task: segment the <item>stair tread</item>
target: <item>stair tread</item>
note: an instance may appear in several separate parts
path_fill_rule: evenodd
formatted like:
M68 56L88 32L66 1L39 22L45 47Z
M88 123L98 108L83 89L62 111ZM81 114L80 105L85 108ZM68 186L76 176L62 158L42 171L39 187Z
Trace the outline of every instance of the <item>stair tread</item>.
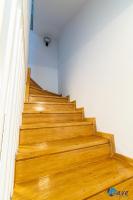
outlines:
M17 156L17 160L20 160L28 158L32 158L43 155L57 153L68 151L76 150L77 149L86 148L98 145L101 145L109 143L109 140L99 136L82 136L84 137L79 137L68 139L58 140L36 144L24 145L19 147L19 151Z
M30 182L17 184L15 186L13 200L19 200L23 199L30 200L56 200L54 199L63 200L77 200L86 199L98 193L105 191L110 187L120 183L132 177L133 177L133 168L125 162L118 160L114 158L107 158L109 159L102 160L98 162L91 163L87 163L67 170L61 173L53 175L45 176Z
M76 103L74 102L25 102L25 104L40 104L45 105L46 104L53 105L57 104L58 105L71 105L72 103L72 105Z
M68 110L64 111L65 110L61 111L63 110L59 111L61 110L55 111L37 111L39 112L29 111L28 113L24 111L23 114L69 114L82 113L82 109L77 110L79 109L75 110L70 111L72 110L68 111L70 110L66 111Z
M30 85L30 88L36 89L41 91L45 91L47 90L43 90L43 89L36 86Z
M30 79L30 86L33 85L38 88L43 89L40 85L31 78Z
M26 108L23 114L23 124L21 128L19 151L16 160L16 173L13 200L80 200L91 199L95 199L94 195L100 194L107 191L107 189L129 179L133 179L133 167L129 163L124 160L119 159L114 155L113 144L113 138L111 141L109 137L99 136L96 132L96 124L94 118L85 119L83 109L77 109L70 104L75 104L75 102L70 102L69 97L63 97L42 89L35 81L31 80L30 93L26 100L30 102L25 103ZM60 105L70 105L69 110L67 106L58 106ZM31 106L27 106L28 103ZM49 105L45 107L48 103Z
M40 91L45 92L52 94L56 96L57 94L57 96L61 96L61 94L54 93L49 91L42 88L40 88L36 86L30 85L30 88L35 89Z
M24 112L27 113L31 113L29 112L35 113L39 112L54 111L72 111L76 110L76 105L75 103L67 102L46 102L38 103L34 102L36 103L25 103L24 106Z
M45 90L36 86L30 85L30 88L36 89L42 91L48 91L46 90Z
M34 94L33 95L35 94L36 95L40 94L41 96L41 94L45 96L49 95L54 97L58 96L56 97L60 97L63 96L55 93L53 93L48 91L37 87L35 86L30 86L29 90L30 88L30 95ZM36 92L37 92L37 93L36 94ZM38 94L38 92L39 92L39 93Z
M58 96L47 95L41 94L30 94L29 98L30 97L38 97L51 98L64 99L68 99L68 97Z
M55 122L49 123L41 123L27 124L23 124L21 127L21 129L33 129L47 127L51 127L49 128L54 127L59 127L72 126L76 126L80 125L78 126L83 125L92 125L93 123L90 119L90 122L88 121L72 122L64 122L58 123L60 122L53 123Z

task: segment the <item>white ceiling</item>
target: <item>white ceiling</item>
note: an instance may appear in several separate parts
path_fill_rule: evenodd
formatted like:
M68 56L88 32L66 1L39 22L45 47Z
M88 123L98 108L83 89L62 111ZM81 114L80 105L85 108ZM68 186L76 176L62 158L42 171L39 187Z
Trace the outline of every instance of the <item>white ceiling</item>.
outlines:
M58 37L59 33L62 28L74 15L80 8L82 5L86 0L35 0L34 11L34 30L39 34L43 36L48 33L49 34L55 36L53 37Z

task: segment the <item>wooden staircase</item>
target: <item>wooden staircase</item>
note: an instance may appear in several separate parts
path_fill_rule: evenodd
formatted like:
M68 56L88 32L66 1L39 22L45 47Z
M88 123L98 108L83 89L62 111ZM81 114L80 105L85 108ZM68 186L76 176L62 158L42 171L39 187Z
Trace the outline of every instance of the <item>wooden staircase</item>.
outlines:
M112 200L124 199L133 200L133 161L120 155L116 154L113 135L104 133L98 132L96 128L96 120L93 118L85 118L83 108L77 109L75 100L71 103L69 97L64 97L42 89L37 83L30 78L30 73L29 71L27 81L26 98L24 107L22 128L20 130L20 144L16 160L15 184L14 189L13 200L85 200L114 199ZM111 187L115 187L119 192L128 191L128 195L122 194L111 197L106 191Z

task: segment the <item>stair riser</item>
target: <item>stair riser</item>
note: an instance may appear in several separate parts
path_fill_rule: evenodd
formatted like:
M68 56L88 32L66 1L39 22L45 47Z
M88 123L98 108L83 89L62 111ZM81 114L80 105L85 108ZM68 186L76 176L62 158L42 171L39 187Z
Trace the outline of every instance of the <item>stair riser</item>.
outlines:
M36 87L37 89L41 89L41 87L40 87L34 83L32 82L30 82L30 86L32 87Z
M68 99L66 98L61 98L47 97L31 97L33 96L29 97L29 102L68 102Z
M81 121L83 120L83 116L82 113L68 113L70 114L62 113L58 113L60 114L55 113L51 114L53 113L50 114L47 113L43 114L23 114L23 124L36 123L51 122L60 122L75 121Z
M58 95L50 93L50 92L45 91L38 89L34 88L30 88L30 94L35 95L40 95L51 96L55 97L53 96L58 96Z
M106 158L110 156L111 150L109 143L104 145L100 145L93 147L76 150L72 151L55 154L49 155L44 156L32 159L25 160L16 162L16 182L18 183L28 181L41 177L41 175L45 176L56 173L64 171L64 169L68 169L81 164L88 162L93 162L97 161L102 158ZM34 173L34 177L33 175Z
M31 86L38 88L38 89L42 89L41 86L39 86L36 82L31 79L30 80L30 87L33 87Z
M40 112L55 111L74 111L75 109L75 104L71 103L66 104L68 103L64 104L51 104L53 105L47 104L25 104L24 108L24 112L26 113L31 112Z
M46 95L49 95L49 93L41 91L42 90L35 89L31 88L33 89L30 89L30 94L35 94L35 95L39 94L44 95L42 94Z
M67 139L76 137L81 136L85 136L94 135L95 133L95 126L93 125L85 125L81 126L75 126L59 127L47 128L33 129L21 130L20 133L20 145L29 144L34 144L41 143L47 141L51 141L63 139Z

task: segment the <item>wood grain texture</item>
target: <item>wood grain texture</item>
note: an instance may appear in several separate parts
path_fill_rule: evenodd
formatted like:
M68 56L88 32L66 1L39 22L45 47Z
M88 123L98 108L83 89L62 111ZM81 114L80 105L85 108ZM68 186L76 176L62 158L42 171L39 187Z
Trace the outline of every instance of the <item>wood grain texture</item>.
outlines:
M59 112L59 111L57 112L53 111L55 112L50 111L52 112L30 113L23 113L22 120L23 124L25 124L32 123L32 124L36 123L55 122L60 122L79 121L83 121L83 115L82 111L74 110L76 111L65 111Z
M45 92L46 93L50 95L59 96L63 96L60 94L54 93L44 89L37 83L31 78L30 79L30 87L35 88L33 89L38 89Z
M39 128L34 125L31 124L30 126L23 126L25 127L21 129L20 134L20 145L29 144L41 143L43 142L56 140L72 138L82 136L90 136L95 134L95 129L93 124L89 124L85 122L75 122L71 123L61 123L41 124Z
M130 158L120 154L116 153L114 155L115 158L127 163L128 163L128 164L133 166L133 159Z
M53 93L38 87L34 86L30 86L30 90L29 91L31 95L39 95L52 96L58 96L56 97L60 96L61 96L61 95Z
M30 95L29 98L29 102L69 102L69 101L68 97L58 97L54 96L54 97L50 95L49 96L41 95Z
M43 89L41 86L30 77L30 86L33 87L37 88L38 89Z
M30 89L30 94L33 95L31 94L36 95L49 95L49 93L44 91L41 89L31 86Z
M104 158L108 158L111 154L110 144L104 144L102 145L98 145L91 147L78 148L74 150L67 150L66 152L50 153L44 156L41 156L29 159L21 160L16 162L16 176L15 180L17 183L30 181L39 178L43 175L44 176L48 176L48 175L57 173L65 171L65 170L84 163L95 162L99 160ZM20 173L23 172L25 173Z
M20 200L24 199L29 200L66 200L79 200L86 199L102 191L103 191L112 186L118 184L123 181L132 177L133 177L133 169L131 166L127 166L126 163L121 163L120 161L113 159L105 159L107 160L102 160L98 162L91 163L87 163L70 169L64 171L64 172L46 177L42 175L41 178L35 180L30 182L20 184L16 184L14 194L13 200ZM132 194L129 200L132 200Z
M69 151L91 147L99 145L108 144L109 144L109 140L98 136L93 135L91 136L85 136L66 139L49 141L47 142L40 143L28 145L21 145L19 148L18 154L17 156L17 160L23 160L27 158L33 158L39 156L55 153L59 153Z
M127 192L126 191L128 192L127 195L115 195L112 197L108 195L107 190L109 189L107 189L104 191L98 194L93 196L94 197L88 198L86 199L89 200L100 200L98 199L107 200L126 200L124 199L129 200L133 200L133 178L131 178L117 185L110 186L113 187L118 191L123 192L123 191Z
M111 147L111 151L112 157L114 155L116 151L114 139L114 135L108 133L100 132L98 132L97 130L96 135L101 136L109 140L110 142Z
M124 198L122 197L109 197L107 190L112 186L120 190L129 190L129 196L125 199L133 200L133 160L125 157L116 153L114 140L114 136L111 134L100 132L97 130L95 118L85 118L84 113L84 108L76 109L76 101L70 102L70 97L63 97L61 96L42 89L39 85L28 76L28 84L29 90L24 108L23 116L23 123L20 132L20 144L16 160L15 183L13 200L93 200L106 200L110 199L119 200Z
M34 113L41 112L54 111L58 112L57 111L63 112L64 111L74 111L76 110L76 106L75 103L54 103L51 102L47 103L25 103L24 108L24 113L32 113L36 112Z

